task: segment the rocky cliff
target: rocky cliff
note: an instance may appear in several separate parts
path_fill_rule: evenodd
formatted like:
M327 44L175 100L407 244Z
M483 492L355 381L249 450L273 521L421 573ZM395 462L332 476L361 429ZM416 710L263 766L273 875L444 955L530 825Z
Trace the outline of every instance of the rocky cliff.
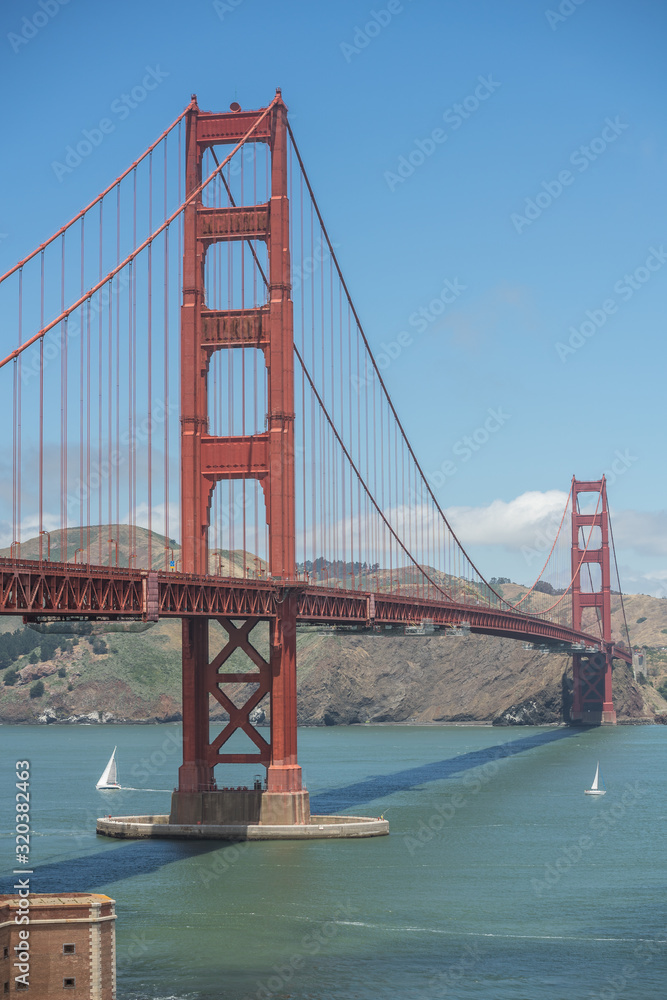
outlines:
M299 722L304 725L325 725L373 722L494 722L502 724L534 724L558 722L567 716L571 689L569 657L525 649L520 642L475 635L464 637L355 635L304 629L298 637ZM122 632L76 636L30 633L31 653L22 653L4 669L5 684L0 685L0 722L7 723L86 721L145 722L172 721L180 718L180 622L163 621L141 634ZM614 697L620 719L638 719L666 711L667 705L653 687L636 684L629 669L619 662L614 668ZM259 625L252 638L261 655L268 655L267 626ZM4 620L0 625L20 636L25 631L18 620ZM235 701L244 700L244 689L234 691ZM214 717L225 717L216 703ZM218 628L212 628L212 650ZM225 635L219 630L221 645Z
M357 634L313 628L298 631L298 663L299 723L321 725L375 722L494 722L502 724L552 723L567 717L571 694L571 664L569 656L526 649L520 642L481 636ZM153 722L179 720L181 708L181 629L179 621L162 620L153 626L84 624L68 631L69 626L53 625L44 634L23 626L20 619L0 618L0 722L97 721ZM657 689L667 692L667 600L629 594L624 600L632 641L648 648L637 664L639 684L634 681L632 672L620 662L614 668L614 699L620 720L651 718L667 711L667 704ZM51 533L47 545L50 559L72 559L84 545L94 560L127 565L130 551L136 551L141 565L178 564L180 550L176 541L139 529L131 541L126 526L109 525ZM229 575L265 575L265 564L247 552L219 550L211 554L213 570ZM497 587L504 597L536 613L540 601L553 602L553 596L535 591L526 598L526 588L507 582ZM616 641L626 638L620 596L612 595L612 633ZM262 623L252 633L252 642L263 656L268 658L268 627ZM37 559L45 543L36 537L22 544L22 555ZM225 633L215 622L211 626L211 656L225 643ZM253 688L231 690L237 705L243 702ZM247 661L235 653L229 662L247 671ZM212 706L214 718L224 716L216 701ZM385 578L374 571L374 585Z
M420 637L380 638L363 636L330 640L299 685L299 719L305 724L346 724L362 722L494 722L498 724L543 724L566 720L571 702L571 661L566 655L525 650L519 642L474 635L464 638ZM630 669L620 662L614 668L615 703L620 720L654 715L645 703L640 686L635 683Z

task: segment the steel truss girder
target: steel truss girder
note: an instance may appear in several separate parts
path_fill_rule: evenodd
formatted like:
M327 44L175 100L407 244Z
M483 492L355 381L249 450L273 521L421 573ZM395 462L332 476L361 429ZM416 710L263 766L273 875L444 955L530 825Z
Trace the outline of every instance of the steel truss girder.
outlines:
M194 617L271 620L278 616L277 602L286 585L269 581L194 575L163 571L151 573L139 570L20 560L0 559L0 614L29 616L49 613L56 616L81 615L117 618L132 616L148 620L147 596L153 579L157 586L157 618ZM451 603L379 593L348 591L303 584L295 581L290 587L297 597L297 621L301 623L354 625L410 624L422 618L430 618L435 625L456 625L468 620L472 632L538 641L548 640L602 647L599 637L534 617L461 603ZM613 645L613 657L631 662L631 652ZM375 606L371 616L372 596Z

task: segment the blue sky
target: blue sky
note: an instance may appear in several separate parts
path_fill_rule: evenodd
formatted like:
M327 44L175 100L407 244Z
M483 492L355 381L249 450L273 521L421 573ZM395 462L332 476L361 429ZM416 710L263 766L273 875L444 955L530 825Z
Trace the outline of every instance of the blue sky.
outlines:
M532 572L521 553L568 489L570 477L595 478L611 470L610 495L626 589L667 594L667 525L664 450L664 343L667 278L666 141L664 111L667 8L661 0L586 0L582 2L405 0L316 4L254 0L115 2L12 0L0 12L3 135L0 270L5 270L65 222L137 157L197 94L202 109L225 110L233 99L250 108L265 105L281 85L294 129L360 315L378 356L405 330L412 340L384 370L389 390L437 494L486 574L528 580ZM59 180L51 165L147 73L150 66L160 82L77 170ZM443 481L442 464L465 452L464 440L485 424L490 409L505 414L500 427ZM438 316L430 307L448 280L458 292Z

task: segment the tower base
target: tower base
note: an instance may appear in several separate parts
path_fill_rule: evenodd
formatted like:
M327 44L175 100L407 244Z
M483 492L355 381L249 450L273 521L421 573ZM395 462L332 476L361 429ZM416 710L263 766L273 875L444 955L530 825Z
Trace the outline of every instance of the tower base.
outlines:
M617 725L617 718L615 710L589 710L572 713L571 722L576 725L588 726Z
M304 825L310 822L309 794L307 790L291 791L269 791L261 789L246 789L242 788L197 792L187 792L173 791L169 823L173 825L209 825L213 826L248 825Z

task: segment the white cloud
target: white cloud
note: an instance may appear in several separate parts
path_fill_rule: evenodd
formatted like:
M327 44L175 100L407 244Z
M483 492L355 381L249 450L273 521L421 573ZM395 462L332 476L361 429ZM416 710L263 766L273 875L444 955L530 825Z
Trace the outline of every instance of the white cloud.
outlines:
M502 567L504 573L513 572L517 579L530 576L527 566L538 571L550 548L559 526L567 496L565 492L554 490L545 492L533 491L527 492L510 501L496 500L483 507L452 507L445 512L461 542L482 565L497 564L499 547L505 551ZM659 597L667 596L667 569L655 564L655 560L664 561L667 568L667 511L649 511L623 510L612 513L612 523L623 590L628 593L644 593ZM568 546L570 537L569 515L563 527L562 545ZM616 587L615 572L612 566L612 585ZM522 564L516 561L520 553L522 557ZM475 551L478 546L489 548Z
M510 549L519 549L523 546L535 546L544 536L554 538L567 501L567 494L556 489L544 492L529 491L510 501L496 500L484 507L451 507L445 512L463 545L501 545Z
M514 550L534 543L536 535L543 534L553 539L558 528L567 496L563 491L553 490L544 492L534 491L527 492L510 501L496 500L484 507L450 507L446 513L463 544L501 545ZM667 511L648 511L624 510L612 513L613 530L617 547L640 555L667 556Z
M667 598L667 569L643 573L635 567L623 565L618 568L623 585L624 592L644 594L660 598Z
M631 550L640 555L667 557L667 511L646 511L624 510L612 515L614 535L617 547L627 550Z

